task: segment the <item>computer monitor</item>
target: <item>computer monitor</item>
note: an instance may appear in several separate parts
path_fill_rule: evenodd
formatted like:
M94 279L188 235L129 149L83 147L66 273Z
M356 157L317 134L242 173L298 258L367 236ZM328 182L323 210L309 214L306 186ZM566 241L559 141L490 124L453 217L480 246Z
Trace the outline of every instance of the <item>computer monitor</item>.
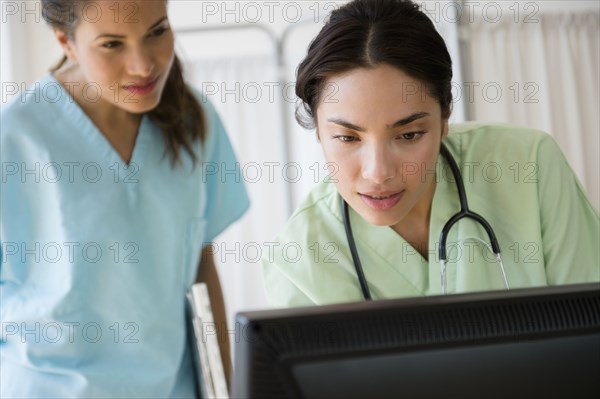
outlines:
M600 284L586 284L377 301L313 307L238 313L236 319L237 329L232 397L239 398L554 398L600 398Z

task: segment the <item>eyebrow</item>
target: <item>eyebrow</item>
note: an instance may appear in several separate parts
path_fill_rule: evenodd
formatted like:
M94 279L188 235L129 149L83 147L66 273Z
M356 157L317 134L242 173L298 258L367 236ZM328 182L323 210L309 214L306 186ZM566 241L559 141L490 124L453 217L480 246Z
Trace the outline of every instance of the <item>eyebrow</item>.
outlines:
M98 36L93 40L96 40L104 37L111 38L122 39L126 37L124 35L106 34L102 34ZM148 30L148 32L154 29L169 17L165 16L164 16L151 26Z
M395 128L403 126L425 117L430 116L430 114L426 112L417 112L397 121L392 124L389 128ZM341 126L351 130L362 132L366 132L366 129L357 125L351 123L340 118L328 118L327 121Z

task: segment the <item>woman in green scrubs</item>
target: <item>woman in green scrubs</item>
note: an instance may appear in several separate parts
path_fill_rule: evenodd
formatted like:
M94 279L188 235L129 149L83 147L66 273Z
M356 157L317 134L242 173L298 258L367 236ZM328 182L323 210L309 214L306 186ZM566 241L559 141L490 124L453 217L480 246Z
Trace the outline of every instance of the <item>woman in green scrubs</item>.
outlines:
M304 127L315 127L326 159L333 166L330 177L313 189L277 237L275 249L262 262L267 296L273 306L304 306L363 300L362 292L346 237L340 196L347 202L354 239L372 299L378 299L442 294L438 248L442 227L461 207L456 183L446 158L439 154L443 142L460 168L470 209L484 217L494 230L502 253L503 271L491 251L485 228L471 219L462 219L452 227L447 238L446 291L452 293L527 287L600 281L600 219L552 137L545 133L511 126L470 123L450 126L452 65L446 46L429 18L411 1L356 0L336 10L309 48L308 55L298 68L296 92L302 103L296 117Z

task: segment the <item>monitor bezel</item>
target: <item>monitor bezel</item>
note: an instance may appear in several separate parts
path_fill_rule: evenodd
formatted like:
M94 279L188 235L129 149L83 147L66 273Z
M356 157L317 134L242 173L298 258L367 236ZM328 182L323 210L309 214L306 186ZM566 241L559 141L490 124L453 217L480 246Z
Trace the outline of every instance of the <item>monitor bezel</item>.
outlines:
M319 306L246 312L239 313L236 318L236 330L244 332L241 339L236 339L233 394L242 397L252 397L253 362L257 345L251 341L263 339L263 333L269 329L297 327L311 329L311 322L317 331L320 323L347 323L352 320L364 320L370 317L381 317L388 313L393 316L414 314L431 315L451 310L476 312L498 306L505 309L515 306L584 297L588 296L598 298L600 293L600 283L586 283L572 285L550 286L497 291L476 292L443 296L416 297L356 302ZM486 337L482 335L472 340L446 340L442 337L436 337L433 341L394 347L396 351L417 351L444 348L473 346L596 333L600 330L600 315L597 315L591 325L566 328L559 326L542 326L529 332L520 330L502 335ZM290 371L294 365L309 360L313 360L359 356L366 351L388 353L391 347L383 345L378 349L358 345L355 349L341 350L319 354L317 349L302 356L302 348L296 353L286 353L286 347L276 354L279 368L277 372L282 384L286 384L288 393L292 396L299 396L300 391ZM270 349L276 352L280 349L270 344ZM316 342L316 348L324 343ZM481 317L494 317L489 314Z

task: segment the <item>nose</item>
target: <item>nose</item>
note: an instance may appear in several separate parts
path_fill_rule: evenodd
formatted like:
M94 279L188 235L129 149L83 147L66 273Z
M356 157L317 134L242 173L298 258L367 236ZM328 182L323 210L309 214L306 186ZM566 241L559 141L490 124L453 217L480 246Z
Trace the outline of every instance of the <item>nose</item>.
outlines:
M382 184L388 180L394 178L396 175L396 163L391 149L382 145L378 145L365 149L365 153L362 162L362 177L376 184Z
M128 72L131 76L137 76L143 78L147 78L151 76L154 71L155 64L152 56L146 49L142 48L134 48L129 55L127 62L127 66Z

